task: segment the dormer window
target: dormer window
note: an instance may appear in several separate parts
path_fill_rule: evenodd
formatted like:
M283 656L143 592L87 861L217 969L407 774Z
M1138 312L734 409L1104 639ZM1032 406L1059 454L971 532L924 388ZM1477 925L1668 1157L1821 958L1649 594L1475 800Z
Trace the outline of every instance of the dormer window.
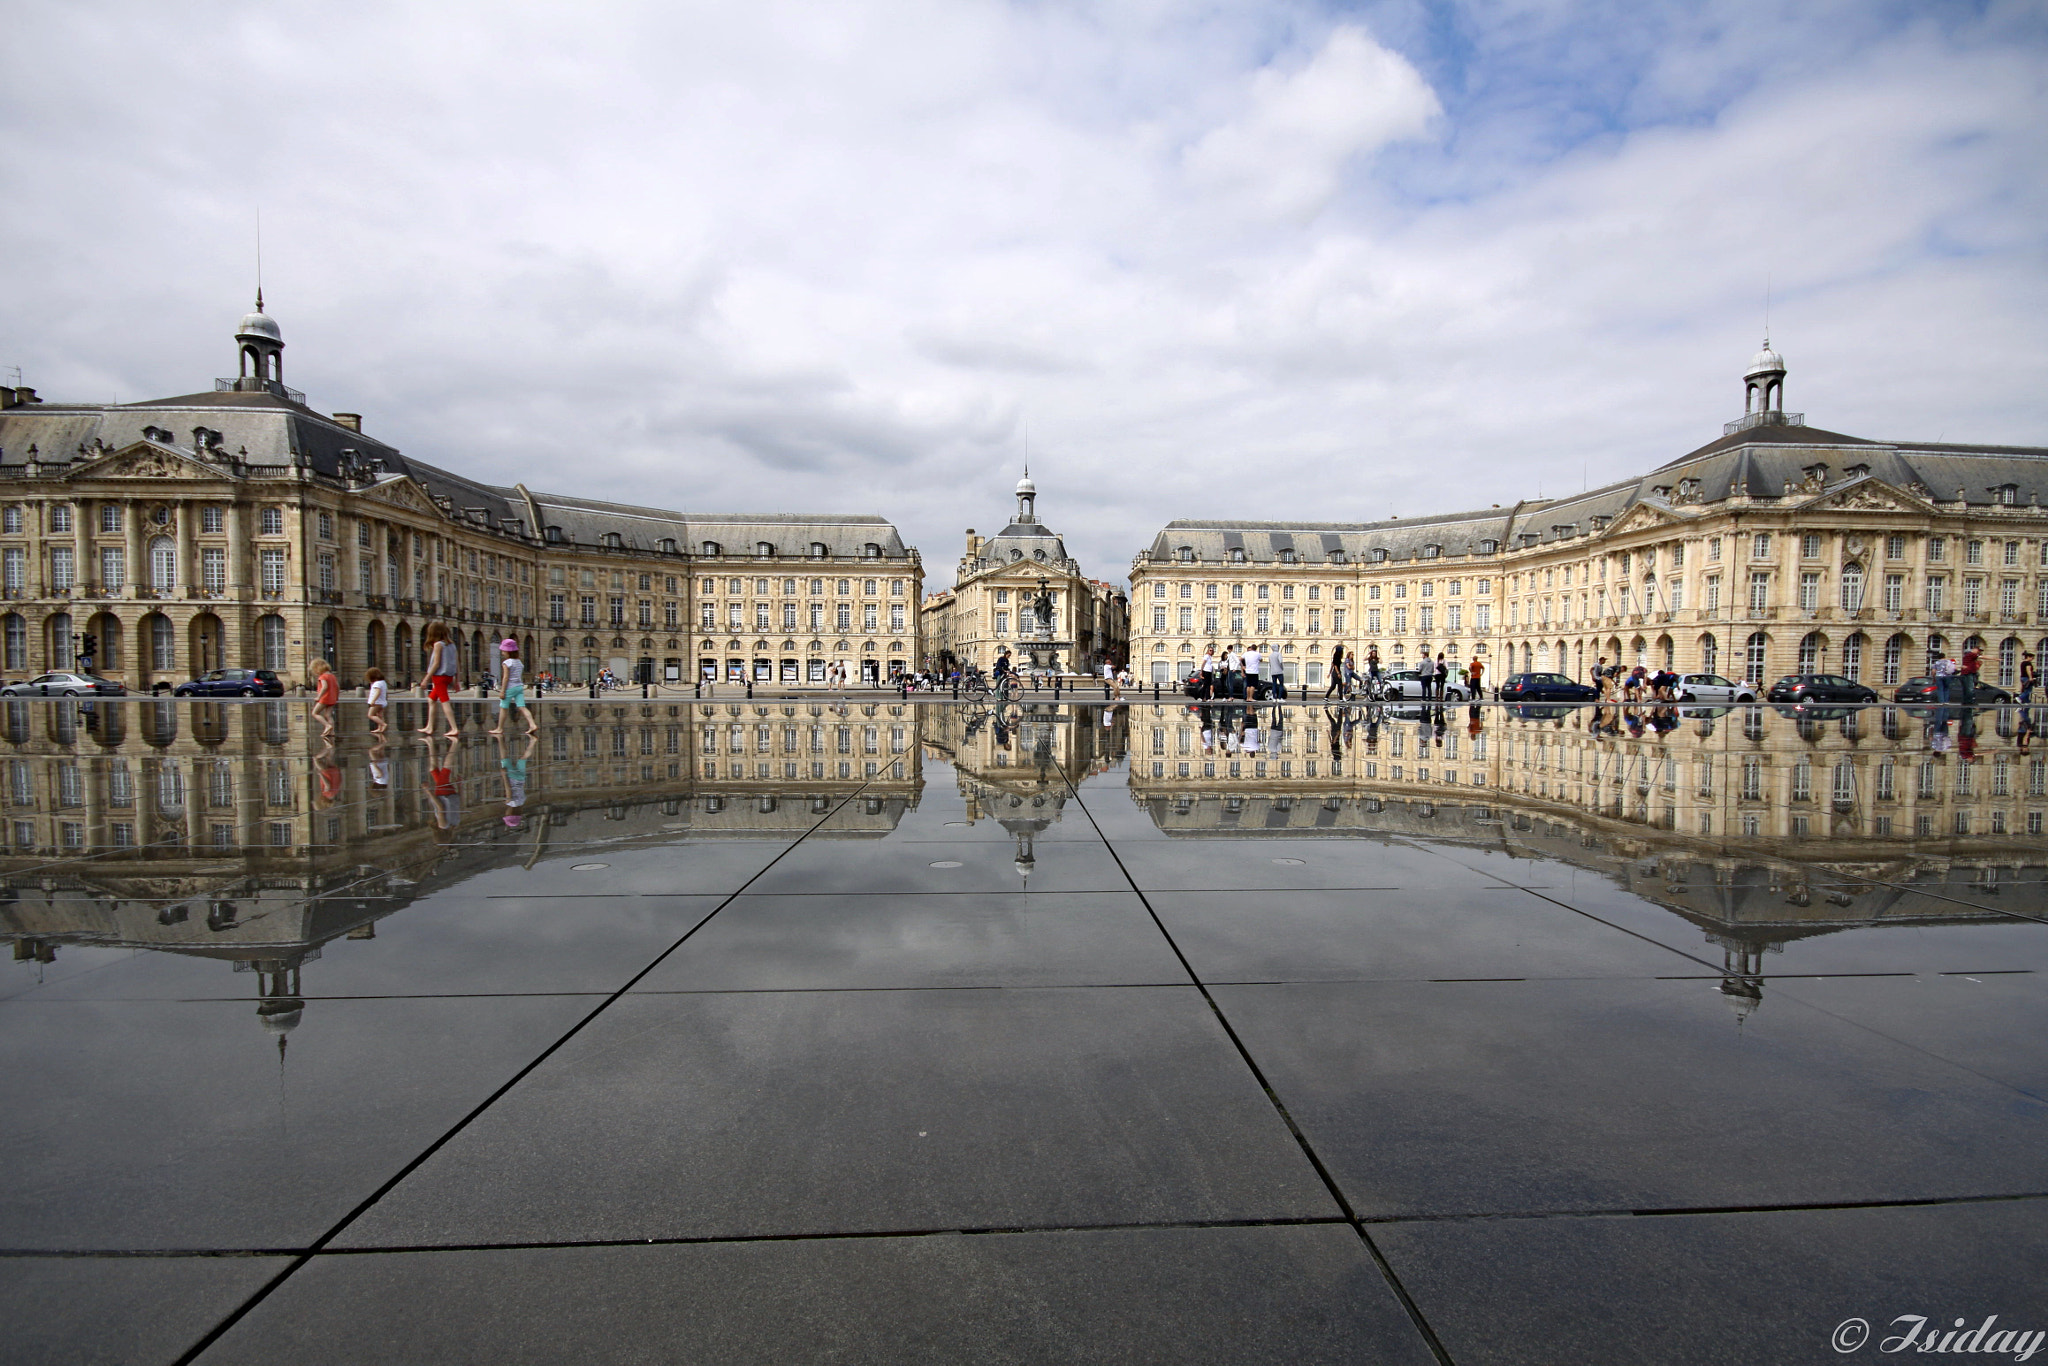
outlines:
M826 558L829 554L828 546L821 542L813 542L810 547L810 552L813 558Z
M868 543L864 548L864 556L867 558L881 558L883 554L883 549L879 544L873 543Z
M623 542L621 534L616 532L605 533L604 542L605 546L610 549L623 549Z
M1484 539L1479 542L1479 549L1481 554L1493 554L1498 552L1498 541L1494 539Z
M1328 561L1333 564L1343 564L1347 563L1347 557L1345 552L1341 549L1335 549L1328 552Z
M1009 557L1012 562L1020 561L1023 557L1021 549L1012 548L1009 553Z
M1423 558L1430 559L1439 558L1441 551L1441 545L1431 544L1423 547Z
M1047 556L1044 549L1040 548L1034 550L1034 556L1037 560L1042 562L1046 560Z
M1245 551L1240 547L1235 547L1230 549L1228 558L1231 563L1245 563Z
M1845 474L1851 478L1859 478L1869 475L1871 468L1868 464L1859 463L1846 467Z
M2016 505L2019 500L2019 489L2017 485L2009 483L1989 489L1993 503L2003 505Z
M553 545L563 544L564 538L560 525L549 525L544 528L544 539L546 543Z
M663 553L673 554L678 552L678 542L673 538L662 538L659 542L659 548Z
M1370 553L1370 560L1374 563L1384 563L1388 558L1388 552L1386 548L1382 547L1374 547Z
M765 541L757 543L756 552L758 557L765 558L774 557L776 547L771 543Z
M1178 548L1177 557L1181 563L1193 563L1196 558L1194 548L1190 546L1182 546Z
M1296 563L1296 552L1292 549L1282 549L1279 554L1279 558L1281 563L1290 565Z
M722 552L718 542L707 540L702 543L701 552L705 557L719 557Z

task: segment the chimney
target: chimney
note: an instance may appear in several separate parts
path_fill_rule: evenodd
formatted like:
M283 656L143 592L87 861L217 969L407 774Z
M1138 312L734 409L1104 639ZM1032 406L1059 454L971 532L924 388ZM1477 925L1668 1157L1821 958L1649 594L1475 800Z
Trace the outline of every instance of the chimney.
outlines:
M982 543L973 528L967 528L966 533L966 558L971 560L977 557Z
M33 388L22 386L15 389L15 402L16 406L40 403L40 399Z
M0 386L0 410L6 410L17 405L16 391L13 387Z
M362 429L361 414L336 412L332 415L332 419L336 424L353 432L360 433Z

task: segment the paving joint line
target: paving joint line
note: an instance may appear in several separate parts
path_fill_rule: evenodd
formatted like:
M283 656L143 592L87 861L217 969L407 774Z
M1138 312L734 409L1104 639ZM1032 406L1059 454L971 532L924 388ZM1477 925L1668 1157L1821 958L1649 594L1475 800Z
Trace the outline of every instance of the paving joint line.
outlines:
M1422 1311L1362 1223L1334 1177L1291 1114L1210 991L1164 923L1145 892L1131 876L1120 855L1102 831L1086 801L1065 771L1056 770L1124 875L1217 1022L1333 1200L1367 1252L1424 1343L1442 1366L1455 1366L1452 1358Z
M871 783L863 782L752 876L739 890L731 893L618 988L410 1160L176 1359L172 1366L187 1366L192 1363L352 1224L615 1003L737 897L744 887L764 874L834 814L844 802L857 798Z

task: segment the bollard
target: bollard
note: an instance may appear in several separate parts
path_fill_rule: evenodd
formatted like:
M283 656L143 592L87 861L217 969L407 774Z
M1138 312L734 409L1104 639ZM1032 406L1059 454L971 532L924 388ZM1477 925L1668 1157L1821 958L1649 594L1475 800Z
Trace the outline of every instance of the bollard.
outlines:
M594 676L589 682L588 689L588 695L591 700L597 700L599 693L598 682Z
M1152 686L1153 700L1156 704L1160 699L1160 686L1155 680Z
M753 688L753 682L751 678L746 682L746 696L747 700L752 700L754 695Z
M1053 697L1055 702L1059 701L1061 696L1062 679L1056 675L1053 680Z
M702 683L700 679L693 687L693 700L702 700Z

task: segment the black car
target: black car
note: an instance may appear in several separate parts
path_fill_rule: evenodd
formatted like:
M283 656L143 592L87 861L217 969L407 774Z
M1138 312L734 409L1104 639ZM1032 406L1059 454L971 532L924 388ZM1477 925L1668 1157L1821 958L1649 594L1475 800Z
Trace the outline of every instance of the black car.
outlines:
M8 697L31 696L126 696L124 685L90 674L73 671L53 671L23 682L8 684L0 688L0 696Z
M1902 703L1935 704L1939 701L1934 680L1931 676L1918 676L1907 680L1895 693L1895 701ZM2003 705L2013 702L2012 694L2006 690L1980 680L1972 687L1971 702L1978 705ZM1961 683L1951 682L1950 699L1952 703L1959 703L1962 696Z
M1765 700L1775 703L1863 703L1880 701L1878 694L1873 689L1842 676L1822 674L1785 675L1770 687Z
M223 669L212 671L198 679L178 685L173 691L174 697L283 697L285 690L282 679L275 671L264 669Z
M1497 695L1499 700L1507 702L1590 702L1598 699L1598 691L1593 687L1575 682L1562 673L1525 672L1512 675L1500 686Z

